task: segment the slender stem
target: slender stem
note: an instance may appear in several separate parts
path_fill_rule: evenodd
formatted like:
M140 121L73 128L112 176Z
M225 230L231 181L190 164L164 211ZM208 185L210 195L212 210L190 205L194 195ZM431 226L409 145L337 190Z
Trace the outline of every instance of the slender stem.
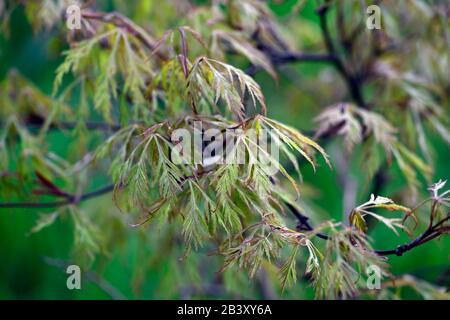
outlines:
M52 208L59 207L72 204L76 204L102 195L110 192L114 190L114 185L108 185L94 191L87 193L78 196L70 194L64 197L66 199L57 201L45 202L18 202L0 203L0 209L3 208Z
M269 46L260 43L258 48L266 54L274 65L279 65L294 62L325 62L332 63L346 83L352 98L361 108L368 108L368 106L364 100L360 84L360 78L348 70L339 55L333 43L327 22L326 16L329 8L329 4L325 4L317 10L319 17L322 34L327 51L327 53L309 53L293 52L289 51L284 53ZM253 75L262 68L258 66L253 65L245 71L249 74Z
M122 293L110 283L103 278L95 272L88 270L84 270L83 273L87 280L95 284L113 299L116 300L128 300L123 293ZM54 266L66 272L67 267L72 264L71 262L53 258L47 257L43 257L44 262L45 262L49 265Z
M339 56L335 47L333 43L327 22L327 14L329 7L328 3L319 8L317 12L319 15L320 25L326 48L327 48L328 53L332 58L331 60L337 70L341 75L344 79L348 87L350 93L353 99L360 107L367 108L367 105L364 100L359 83L359 79L354 75L346 68L344 63Z
M329 62L333 60L333 57L328 54L324 53L307 53L291 51L285 52L281 52L270 47L264 46L262 49L271 60L272 64L277 65L281 65L294 62L309 62L314 63ZM252 76L262 69L261 66L253 65L244 72Z
M108 13L102 12L84 11L82 13L82 17L88 19L101 21L105 23L109 23L121 28L125 29L126 31L134 36L149 49L152 51L155 49L155 46L145 30L141 27L136 24L128 18L119 13L115 12ZM167 58L164 54L159 51L155 52L155 53L158 58L162 60L167 60Z
M112 131L116 131L121 129L121 126L118 124L111 124L104 122L100 122L88 121L84 123L83 123L86 128L90 130L102 130L107 131L111 130ZM77 122L58 122L56 123L51 125L51 129L52 128L74 129L77 125Z
M405 253L417 247L434 239L448 231L448 228L441 226L450 219L450 211L447 215L447 217L441 220L433 226L426 229L423 233L413 240L407 244L401 245L394 249L384 250L374 250L375 253L382 256L393 255L401 256ZM309 223L309 217L305 216L289 203L285 202L285 204L299 221L297 228L297 230L302 231L313 231L314 227ZM314 235L325 240L331 240L331 237L322 233L318 233Z
M424 233L417 238L407 244L398 246L396 249L386 250L378 250L374 251L379 255L383 255L384 256L389 255L393 255L402 256L404 253L413 249L438 237L444 233L439 231L434 232L430 232L428 228Z
M116 131L121 129L121 126L118 124L110 124L105 122L88 121L82 123L87 129L91 130L112 131ZM76 128L78 124L77 122L63 121L57 121L59 122L52 123L49 127L49 129L65 129L70 130ZM36 120L32 119L34 120L24 122L27 127L34 127L38 128L44 126L44 121L40 119Z
M292 62L328 62L333 60L333 57L331 55L324 53L313 53L291 52L287 52L287 53L276 56L274 58L275 63L280 64Z
M310 223L309 222L309 217L306 216L302 214L299 210L289 203L285 202L285 204L290 210L298 220L297 230L300 231L313 231L314 229ZM328 240L329 238L330 237L321 233L317 233L316 236L323 239Z

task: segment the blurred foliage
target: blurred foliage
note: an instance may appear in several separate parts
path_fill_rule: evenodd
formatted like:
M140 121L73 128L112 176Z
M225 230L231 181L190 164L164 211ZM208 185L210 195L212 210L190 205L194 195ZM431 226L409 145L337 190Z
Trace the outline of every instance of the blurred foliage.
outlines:
M449 149L449 7L447 1L323 1L301 0L284 1L230 0L204 1L78 1L83 13L81 30L69 30L65 23L65 8L76 1L54 0L32 1L0 0L1 33L0 41L0 205L28 202L29 206L0 208L0 284L0 298L36 299L275 298L300 299L324 298L401 299L407 298L448 299L449 274L448 197L444 183L431 184L448 177ZM197 120L207 129L233 128L238 147L249 158L254 155L249 132L272 129L271 141L281 149L281 162L269 157L269 163L279 170L277 178L267 173L266 163L206 166L175 165L169 151L180 146L170 137L175 128L195 133ZM66 290L66 264L81 264L84 276L81 290ZM382 30L366 29L366 6L375 3L382 7ZM379 265L383 279L381 290L366 290L366 266ZM416 240L425 229L424 243L398 252L402 256L376 254ZM50 203L49 208L32 208L38 203Z

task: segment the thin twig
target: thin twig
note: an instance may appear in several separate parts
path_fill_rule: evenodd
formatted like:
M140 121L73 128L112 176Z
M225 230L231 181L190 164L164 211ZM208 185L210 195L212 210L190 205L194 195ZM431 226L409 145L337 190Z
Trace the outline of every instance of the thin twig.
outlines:
M375 253L382 256L393 255L401 256L405 253L423 244L428 242L445 233L449 231L449 227L441 227L444 223L450 220L450 211L445 219L443 219L430 228L427 228L423 233L413 240L407 244L401 245L394 249L386 250L374 250ZM299 210L287 202L286 205L297 219L298 219L299 223L297 227L297 231L314 231L314 227L308 222L309 218L298 211ZM314 235L325 240L330 240L331 237L322 233L318 233Z
M265 46L260 49L268 56L271 61L273 65L281 65L290 63L295 62L309 62L313 63L328 62L332 61L334 59L330 55L323 53L307 53L291 51L285 52L281 52L269 47ZM257 65L253 65L244 72L252 76L255 75L258 71L262 70L262 67Z
M155 46L145 30L141 27L136 24L125 16L117 12L113 12L109 13L102 12L84 11L82 13L82 17L88 19L100 21L105 23L109 23L123 29L134 36L149 49L153 52ZM167 60L167 58L161 51L154 52L158 58L162 60Z
M300 231L312 231L314 230L313 226L309 223L309 217L306 216L302 214L299 210L289 203L285 202L285 204L290 210L298 220L297 230ZM326 235L321 233L316 233L316 236L325 240L329 240L329 236Z
M105 122L87 121L82 124L89 130L112 131L116 131L122 128L119 124L110 124ZM58 121L50 124L49 129L62 129L69 130L74 129L78 126L78 122L62 121ZM32 128L33 127L39 128L43 126L45 122L41 119L32 119L32 120L24 122L25 126ZM0 121L0 126L2 123Z
M95 284L103 291L110 296L113 300L128 300L123 293L122 293L110 283L101 277L95 272L87 270L82 273L87 280ZM65 271L66 269L72 263L59 259L47 257L43 257L44 262L52 266L56 267Z
M349 71L340 57L333 43L327 22L326 16L329 8L329 4L327 4L320 7L317 11L319 15L320 23L322 34L327 51L327 53L309 53L293 52L289 51L284 53L269 46L260 43L258 48L266 54L274 65L280 65L293 62L327 62L333 64L336 69L345 81L352 99L362 108L368 108L368 104L364 101L362 91L359 83L361 79L357 76ZM258 66L253 65L245 71L249 74L253 75L262 68Z
M322 34L328 53L332 58L331 60L337 70L345 80L348 87L351 95L353 99L360 107L367 108L367 106L363 98L361 90L359 83L359 79L352 74L350 72L345 66L343 61L341 60L333 43L327 22L327 14L329 7L328 3L320 7L317 11L319 15L320 27L322 31Z
M413 249L414 248L432 240L448 231L448 227L438 228L450 219L450 211L446 217L437 223L433 226L431 226L424 231L421 235L407 244L398 246L396 249L386 250L379 250L374 252L380 255L391 255L396 254L394 255L400 256L404 253Z
M87 193L78 196L70 194L64 197L66 199L57 201L45 202L14 202L0 203L0 208L52 208L59 207L67 205L76 204L102 195L110 192L114 190L114 185L108 185L94 191Z

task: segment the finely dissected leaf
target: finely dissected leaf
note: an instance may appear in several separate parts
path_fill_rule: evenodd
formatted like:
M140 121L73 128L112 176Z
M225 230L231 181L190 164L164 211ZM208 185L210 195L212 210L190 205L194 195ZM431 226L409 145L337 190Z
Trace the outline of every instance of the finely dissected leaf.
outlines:
M75 47L69 50L64 53L66 57L64 63L59 66L57 70L55 79L53 93L55 95L62 83L64 75L72 71L77 71L79 67L82 60L86 58L94 47L95 43L107 35L102 35L98 37L88 40L83 41L78 43Z
M246 41L246 39L237 33L224 32L220 30L216 30L212 32L213 41L222 41L229 45L236 51L242 54L248 58L254 65L263 67L262 68L266 71L275 79L277 79L276 72L271 62L263 53L258 50L250 43Z
M222 272L227 269L232 267L233 265L237 265L241 268L245 268L249 270L249 275L252 279L258 270L259 270L264 259L271 260L275 254L275 250L276 246L270 238L260 228L255 227L247 238L246 238L235 247L232 246L226 249L223 253L226 257L225 262L221 269Z
M79 259L80 263L86 265L90 265L94 261L96 254L102 251L104 238L103 240L102 234L98 228L98 226L92 223L86 215L78 209L73 207L69 207L70 213L73 220L75 228L74 233L74 253L78 260Z
M145 54L136 43L136 39L119 28L115 28L90 39L79 42L72 48L65 53L66 57L64 63L60 65L57 71L54 86L54 95L58 91L64 75L70 72L79 73L85 69L89 68L88 62L96 62L99 66L98 70L95 70L95 79L94 102L95 108L101 111L106 121L112 123L111 110L113 106L113 99L116 100L118 87L117 80L117 75L121 74L124 80L123 90L133 101L137 105L135 109L139 108L138 104L145 104L144 92L146 79L154 76L150 63ZM103 41L110 41L112 44L110 51L106 53L97 49Z
M295 246L294 246L293 250L290 256L280 269L280 273L281 287L283 291L287 286L291 286L295 283L297 279L296 266L296 257L299 249L299 245Z
M319 257L323 258L322 254L320 252L314 245L311 240L305 239L306 246L308 250L309 254L308 260L307 261L306 268L305 272L308 274L315 272L320 272L319 270L320 268Z
M30 231L30 233L36 233L49 226L53 224L60 214L61 214L59 210L49 214L41 214L35 225Z
M151 221L154 217L155 213L159 211L167 202L167 200L165 199L160 199L154 203L148 208L146 208L145 216L138 222L134 224L130 224L131 227L138 227Z
M408 230L402 223L404 219L400 218L386 218L371 211L371 210L376 208L385 209L391 211L401 211L408 215L411 210L409 208L396 204L390 199L385 197L379 196L375 197L372 193L370 200L365 203L360 205L353 210L349 217L350 224L356 227L363 232L367 232L367 227L364 220L364 216L369 215L375 218L386 225L389 228L397 235L399 235L396 228L403 229L408 232Z
M359 230L364 233L368 232L367 231L367 226L365 221L360 212L353 210L349 217L349 219L350 225L354 226Z
M426 300L449 300L450 296L448 292L446 292L445 288L437 286L433 284L417 278L413 276L409 275L405 275L400 278L395 280L397 281L411 287Z
M262 121L267 124L269 128L274 130L278 135L280 139L300 153L314 166L313 162L303 149L303 148L307 147L311 147L318 151L323 157L329 166L331 167L328 156L325 151L321 146L311 139L303 135L295 129L281 123L277 121L267 118L262 118L261 116Z
M202 244L204 236L206 235L207 225L204 214L198 205L198 199L197 201L198 193L198 189L193 181L188 181L189 190L188 194L187 205L184 211L183 233L185 240L189 246L193 245L196 249Z
M426 164L416 155L403 145L399 141L396 135L397 131L389 122L380 115L374 112L368 111L351 104L345 103L340 103L330 107L320 114L316 119L320 126L316 136L321 136L329 134L334 134L343 135L345 139L347 147L351 150L356 144L360 144L364 138L373 135L375 141L383 147L388 156L393 155L397 162L410 187L414 190L419 186L416 170L424 175L428 179L431 173L430 167ZM377 149L365 149L369 152ZM374 157L368 153L367 157Z
M345 138L345 142L348 149L352 149L354 146L362 141L362 129L361 125L355 116L354 110L359 110L351 105L342 103L343 104L337 104L329 107L323 111L315 118L315 122L319 122L319 127L316 132L316 136L319 137L330 134L343 135Z
M191 98L195 99L197 95L192 92L197 91L201 91L208 101L212 97L215 105L221 98L232 113L237 115L240 119L244 118L246 108L243 101L246 93L249 95L254 106L256 108L257 101L261 105L262 111L265 115L266 110L265 99L258 84L249 76L242 71L232 66L222 62L204 57L200 57L194 63L190 71L188 79L188 91ZM209 88L213 96L208 98L209 93L205 91L204 84L206 84Z
M386 265L383 258L374 253L364 234L359 231L352 228L348 228L338 229L336 224L335 226L330 226L330 238L327 242L326 246L326 250L320 265L320 269L316 270L312 275L314 279L314 284L316 288L316 297L321 298L325 297L333 299L344 299L352 297L357 291L359 285L366 285L365 279L360 276L369 265L377 266L380 270L380 275L383 277L389 274L386 269Z

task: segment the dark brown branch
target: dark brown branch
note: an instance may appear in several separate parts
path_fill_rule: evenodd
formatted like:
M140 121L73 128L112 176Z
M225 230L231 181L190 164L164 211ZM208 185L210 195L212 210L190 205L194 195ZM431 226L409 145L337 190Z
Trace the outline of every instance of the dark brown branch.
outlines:
M316 12L319 14L320 26L322 31L322 35L329 55L332 57L332 61L334 65L337 70L345 80L349 90L350 94L355 102L361 107L368 108L363 98L362 92L360 86L358 77L354 75L345 67L344 63L339 56L335 47L333 43L327 22L327 14L329 7L328 3L319 8Z
M108 185L94 191L80 195L80 196L69 194L64 197L64 200L53 201L47 202L18 202L0 203L0 209L3 208L52 208L59 207L67 205L76 204L102 195L110 192L114 190L114 185Z
M121 126L118 124L111 124L103 122L100 122L88 121L83 123L83 124L87 129L91 130L112 131L116 131L121 129ZM66 129L75 129L78 124L75 122L69 122L61 121L63 122L58 122L51 125L51 128L55 129L59 128Z
M102 195L114 191L114 185L107 185L103 187L91 192L78 196L71 194L64 194L63 196L64 200L51 201L47 202L12 202L0 203L0 209L3 208L53 208L72 204L76 204ZM185 181L192 179L196 179L203 176L211 172L209 171L203 171L190 176L184 176L179 182L181 187Z
M333 57L328 54L320 53L312 53L292 52L286 52L288 53L280 54L278 55L273 58L275 60L273 60L276 64L280 64L292 62L328 62L333 60Z
M261 45L260 48L269 58L273 65L281 65L290 63L295 62L309 62L314 63L319 62L324 62L328 63L332 61L333 57L328 54L324 53L306 53L291 51L285 52L281 52L270 47ZM252 76L262 69L261 66L253 65L247 69L246 73Z
M353 73L346 67L344 62L340 57L333 42L327 22L327 13L329 9L329 4L325 4L316 11L319 15L320 25L327 53L316 53L282 52L262 43L258 43L258 49L265 53L274 65L280 65L293 62L324 62L331 63L336 69L344 80L348 88L350 95L357 105L363 108L368 108L368 105L364 99L360 82L362 81L362 77L357 72ZM253 65L245 71L252 76L262 68L259 66Z
M361 89L359 77L351 73L340 58L332 40L328 26L326 17L329 7L327 3L317 10L319 16L322 33L328 54L312 54L294 53L290 52L282 54L271 48L260 44L260 49L268 55L274 65L278 65L291 62L300 62L304 61L319 62L331 62L346 82L350 94L353 100L362 108L369 108L364 100ZM395 255L400 256L404 253L433 239L448 231L448 227L438 227L446 222L450 218L448 217L433 226L431 224L420 236L409 243L400 246L395 249L387 250L380 250L374 251L380 255ZM297 231L314 231L313 226L308 222L309 218L298 211L295 207L290 204L285 202L285 204L291 211L298 221ZM377 179L373 189L380 189L385 179L384 173L381 169L377 174ZM259 66L252 66L247 73L254 73L259 70ZM327 240L331 238L327 235L319 233L315 236Z
M449 231L449 227L439 227L450 219L450 211L446 217L434 225L428 228L418 237L412 241L404 245L399 245L396 249L386 250L379 250L374 252L380 255L392 255L394 254L398 256L402 256L406 252L412 250L412 249L434 239L439 236Z
M87 121L82 124L89 130L112 131L116 131L121 129L121 126L118 124L111 124L104 122ZM63 121L58 121L50 124L49 129L63 129L68 130L75 129L78 124L77 122ZM38 117L27 120L24 121L24 125L28 127L34 127L39 128L43 126L46 121L41 118L36 118ZM2 123L0 121L0 126Z
M285 202L285 204L290 210L297 219L298 220L297 229L299 231L313 231L314 229L310 223L309 222L309 217L306 216L302 214L299 210L289 203ZM326 235L321 233L317 233L316 236L323 239L328 240L329 236Z
M374 250L375 253L382 256L393 255L401 256L405 253L419 246L436 238L450 230L448 226L443 226L450 218L450 211L447 215L447 217L441 220L426 230L420 235L416 238L407 244L401 245L394 249L386 250ZM297 231L314 231L314 227L309 223L309 217L305 216L289 203L285 202L285 204L290 210L297 219L298 220ZM320 233L314 235L325 240L329 240L332 238L330 236Z

